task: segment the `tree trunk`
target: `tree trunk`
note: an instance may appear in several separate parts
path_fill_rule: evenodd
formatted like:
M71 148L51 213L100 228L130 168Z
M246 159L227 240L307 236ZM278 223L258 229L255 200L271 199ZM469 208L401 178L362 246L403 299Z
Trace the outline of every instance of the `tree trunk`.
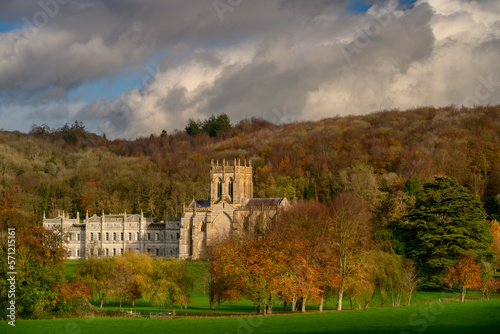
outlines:
M293 312L297 311L296 310L297 297L295 296L293 296L292 299L291 311Z
M132 299L131 306L132 308L135 307L135 299Z
M463 287L461 297L461 302L464 302L465 301L466 289L467 288Z
M273 298L269 297L267 307L267 314L272 314L272 299Z
M287 301L284 301L284 304L283 311L287 311Z
M343 286L341 283L341 287L340 285L338 293L338 298L337 311L341 311L342 309L343 292Z
M411 300L413 292L413 290L410 290L409 293L407 305L410 306L411 304Z
M172 305L173 309L172 315L173 315L174 318L176 314L175 311L175 307L176 306Z
M382 308L383 308L385 303L386 303L389 298L388 294L386 294L386 297L385 300L382 296L382 291L380 291L381 307Z
M103 304L104 297L101 297L100 302L100 307L102 310Z
M218 301L218 305L217 309L220 310L220 303L221 303L219 299Z
M304 313L306 312L306 304L307 296L303 298L302 299L301 308L301 312Z
M376 293L376 290L374 290L373 294L372 294L370 299L368 300L365 299L365 302L364 309L367 309L372 300L373 300Z
M211 310L215 309L215 300L214 300L215 298L213 292L209 291L209 298L210 308Z
M319 306L319 312L323 312L324 296L321 296Z
M119 309L121 313L122 310L122 300L120 297L119 302Z

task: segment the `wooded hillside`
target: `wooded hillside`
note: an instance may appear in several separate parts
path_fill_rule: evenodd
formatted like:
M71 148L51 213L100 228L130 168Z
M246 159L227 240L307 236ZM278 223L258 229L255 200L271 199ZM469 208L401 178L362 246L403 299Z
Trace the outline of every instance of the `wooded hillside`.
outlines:
M437 108L427 107L404 111L395 110L378 112L362 116L334 117L315 122L302 122L278 126L261 119L248 119L235 124L227 131L213 138L202 132L193 137L184 131L159 134L131 141L123 140L110 141L103 137L87 132L82 124L51 131L43 126L34 126L29 134L0 131L0 209L14 208L40 218L44 209L50 217L63 210L75 216L78 210L81 216L88 210L89 214L99 213L141 212L162 221L166 212L171 216L180 215L182 204L194 198L205 199L209 194L209 163L211 159L250 159L254 167L254 197L286 197L290 199L313 199L328 203L337 193L349 191L371 202L378 224L384 225L403 214L406 208L404 187L408 179L416 179L420 184L432 180L434 176L447 176L455 179L472 193L481 197L491 218L498 218L500 185L500 105L470 109L453 107Z

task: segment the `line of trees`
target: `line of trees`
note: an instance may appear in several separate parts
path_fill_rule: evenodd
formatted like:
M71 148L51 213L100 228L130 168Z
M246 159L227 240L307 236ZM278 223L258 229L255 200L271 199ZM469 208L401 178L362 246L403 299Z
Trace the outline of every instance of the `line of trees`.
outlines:
M481 202L477 196L470 193L453 179L437 177L431 182L425 183L422 190L417 178L409 179L405 187L407 196L415 198L404 214L386 227L377 226L369 202L351 193L343 193L335 197L329 205L316 202L299 202L281 213L259 233L250 229L227 238L211 249L209 296L211 308L222 301L246 298L253 301L258 312L268 315L279 300L293 311L300 309L304 312L307 301L317 301L321 312L325 298L335 297L338 310L342 310L345 298L349 300L351 308L357 304L366 308L378 293L382 308L388 301L394 306L400 306L404 299L409 306L412 295L418 287L431 288L456 287L461 289L461 301L465 300L467 290L481 290L484 299L500 288L500 281L493 279L500 242L500 228L497 221L488 222Z
M171 307L175 316L175 305L185 307L189 301L189 294L193 287L193 280L189 274L185 263L177 259L154 259L147 255L129 250L119 256L99 258L95 257L88 257L80 262L76 275L75 280L88 286L94 299L99 300L101 309L106 298L115 298L119 303L120 311L124 301L130 301L133 308L136 300L142 298L159 307Z
M246 298L254 302L258 313L271 314L273 306L279 301L283 302L285 309L305 311L307 302L316 301L319 305L319 311L323 310L324 299L336 294L339 310L343 309L343 299L348 298L352 308L356 304L363 304L366 308L377 292L381 295L381 307L391 298L393 305L398 306L405 295L409 303L418 281L413 263L394 253L381 251L380 245L373 244L369 206L364 200L349 193L340 194L330 205L313 202L299 202L280 214L261 235L252 231L228 238L212 249L211 256L211 265L210 300L212 307L220 300Z

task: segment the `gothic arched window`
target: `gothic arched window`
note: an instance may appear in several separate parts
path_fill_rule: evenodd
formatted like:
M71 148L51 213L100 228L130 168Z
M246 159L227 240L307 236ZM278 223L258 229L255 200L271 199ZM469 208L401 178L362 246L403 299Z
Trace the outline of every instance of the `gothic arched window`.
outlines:
M228 185L228 193L230 197L231 201L233 201L233 182L230 178Z
M217 185L217 198L221 197L222 195L222 182L219 178Z

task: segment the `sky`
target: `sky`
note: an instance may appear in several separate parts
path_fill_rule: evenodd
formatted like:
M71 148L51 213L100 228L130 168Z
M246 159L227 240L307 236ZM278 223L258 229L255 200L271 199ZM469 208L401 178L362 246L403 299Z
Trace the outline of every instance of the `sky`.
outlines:
M33 124L48 124L52 129L81 120L89 131L105 135L110 139L121 138L130 139L183 129L189 118L202 119L225 112L234 124L243 118L260 117L278 124L348 115L360 115L386 109L409 109L423 106L474 105L500 104L500 1L494 0L307 0L39 0L35 1L0 1L0 129L27 132Z

